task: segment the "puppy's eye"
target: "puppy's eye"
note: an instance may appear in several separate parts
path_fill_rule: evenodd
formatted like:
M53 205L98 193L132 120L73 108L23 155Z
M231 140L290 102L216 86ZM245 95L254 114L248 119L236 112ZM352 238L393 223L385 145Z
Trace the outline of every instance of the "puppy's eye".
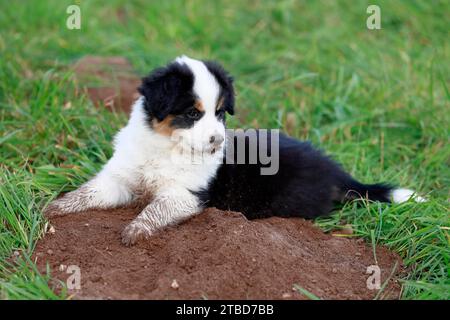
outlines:
M198 110L194 108L190 110L185 114L191 119L195 119L193 120L199 119L201 115L200 111L198 111Z

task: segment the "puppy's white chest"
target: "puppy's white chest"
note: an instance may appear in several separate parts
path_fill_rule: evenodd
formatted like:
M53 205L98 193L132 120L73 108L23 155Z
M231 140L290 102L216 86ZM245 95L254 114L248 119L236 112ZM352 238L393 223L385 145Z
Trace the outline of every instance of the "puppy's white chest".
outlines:
M175 159L171 159L169 154L158 159L150 159L142 166L141 173L143 176L148 189L155 191L162 188L182 188L194 191L207 187L210 180L216 173L219 163L187 163L179 159L179 163Z

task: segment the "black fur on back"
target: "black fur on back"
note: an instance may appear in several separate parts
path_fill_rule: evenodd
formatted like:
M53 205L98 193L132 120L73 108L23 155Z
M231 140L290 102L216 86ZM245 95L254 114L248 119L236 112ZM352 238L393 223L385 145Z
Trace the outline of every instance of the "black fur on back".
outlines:
M333 208L335 203L362 197L368 197L368 199L389 202L390 186L382 184L366 185L358 182L343 170L341 166L320 152L307 142L302 142L280 134L279 171L274 175L260 175L261 164L227 164L223 164L219 169L216 176L211 182L209 188L196 193L200 200L210 207L216 207L223 210L241 211L249 219L273 216L313 218L328 214ZM270 135L267 135L268 142L266 146L270 146ZM249 147L247 138L246 143L246 153ZM260 138L259 130L256 135ZM236 139L235 135L230 139Z

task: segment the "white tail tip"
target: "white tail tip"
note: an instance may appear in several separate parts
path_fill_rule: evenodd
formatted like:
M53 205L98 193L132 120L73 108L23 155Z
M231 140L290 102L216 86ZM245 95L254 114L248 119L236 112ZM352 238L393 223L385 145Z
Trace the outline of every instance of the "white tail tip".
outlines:
M402 203L407 201L412 198L415 202L426 202L426 199L417 195L416 195L415 191L408 189L396 189L392 191L391 196L394 203Z

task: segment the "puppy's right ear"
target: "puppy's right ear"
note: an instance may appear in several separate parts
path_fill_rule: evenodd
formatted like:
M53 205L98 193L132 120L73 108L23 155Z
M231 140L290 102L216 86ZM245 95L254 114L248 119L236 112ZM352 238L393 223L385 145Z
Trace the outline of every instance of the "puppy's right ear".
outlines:
M225 111L227 111L230 115L234 115L235 95L233 82L233 78L229 74L219 63L212 61L203 61L206 66L210 72L214 75L222 88L222 94L224 98Z
M190 70L184 66L174 62L163 68L158 68L151 72L149 76L143 78L141 86L138 89L139 93L144 97L144 106L145 110L150 117L161 121L170 114L178 97L182 94L192 89L194 79Z

